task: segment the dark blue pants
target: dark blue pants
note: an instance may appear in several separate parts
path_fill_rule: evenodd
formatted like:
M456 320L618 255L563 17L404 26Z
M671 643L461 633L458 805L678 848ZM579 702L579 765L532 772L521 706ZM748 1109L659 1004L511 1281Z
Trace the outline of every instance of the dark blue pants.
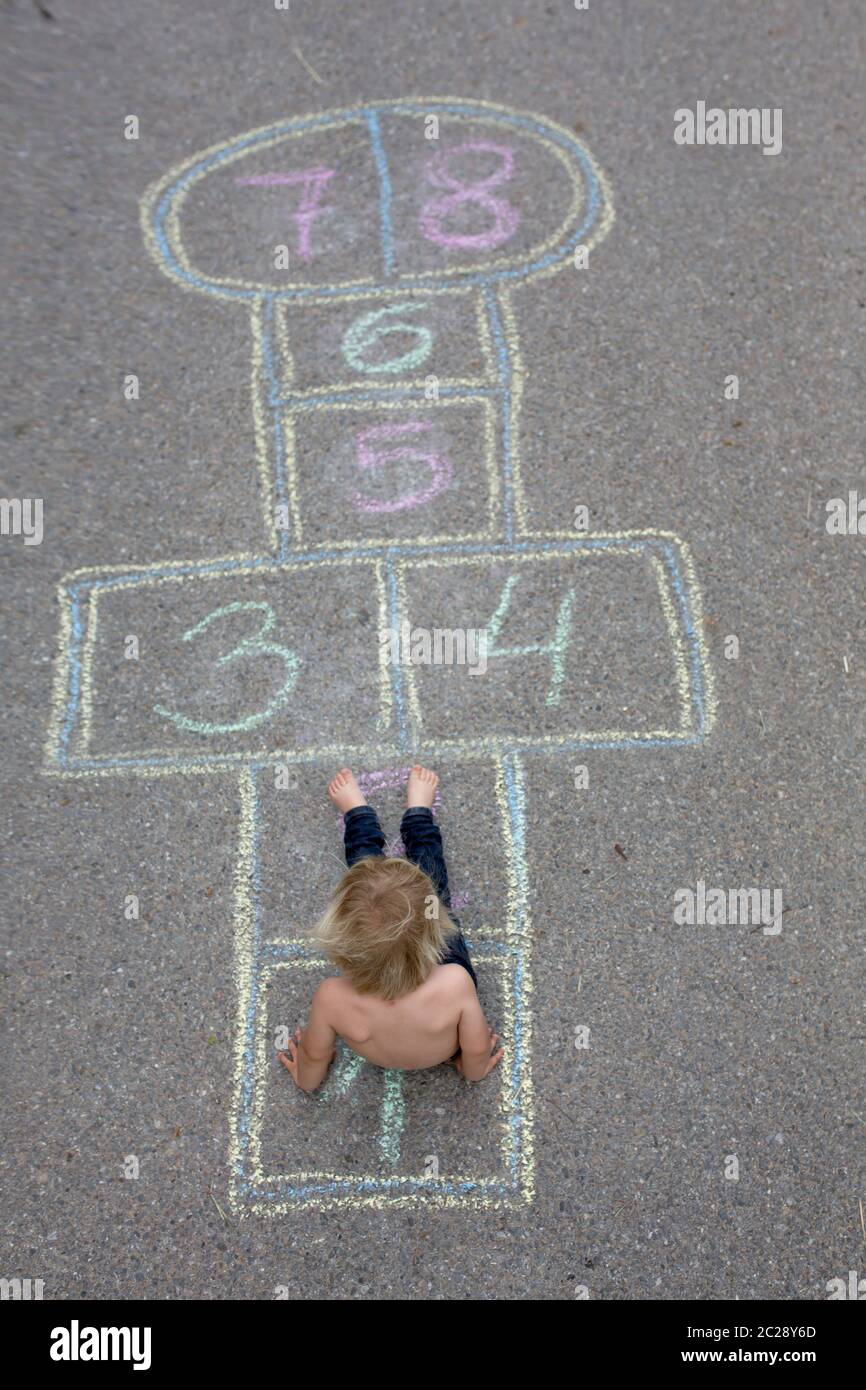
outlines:
M407 808L402 818L400 831L408 859L428 875L439 898L448 910L457 930L447 941L440 959L442 964L457 963L466 969L477 987L477 979L458 920L451 910L451 899L441 833L429 808ZM376 812L369 805L350 809L345 816L344 846L347 864L350 868L363 857L382 855L385 844L385 838Z

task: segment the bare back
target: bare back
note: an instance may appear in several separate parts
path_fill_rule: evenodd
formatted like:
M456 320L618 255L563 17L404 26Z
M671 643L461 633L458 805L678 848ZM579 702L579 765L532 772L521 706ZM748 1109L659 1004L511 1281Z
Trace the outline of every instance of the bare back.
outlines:
M411 993L391 1002L377 996L359 994L344 977L332 977L320 987L321 1003L327 1022L351 1049L376 1065L385 1068L414 1069L433 1067L451 1058L458 1051L461 1016L474 1010L480 1011L474 984L464 968L456 964L438 965L425 982Z

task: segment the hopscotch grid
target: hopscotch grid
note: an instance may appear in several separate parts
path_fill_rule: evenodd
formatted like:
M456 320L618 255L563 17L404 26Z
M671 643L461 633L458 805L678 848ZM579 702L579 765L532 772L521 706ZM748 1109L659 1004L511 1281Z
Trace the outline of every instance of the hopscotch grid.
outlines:
M532 1111L528 1021L524 1019L524 994L532 988L524 955L530 947L525 859L525 838L522 766L516 758L501 763L495 770L495 793L500 815L507 878L505 943L509 952L500 959L488 949L479 953L507 971L511 961L515 970L503 1001L505 1024L514 1034L514 1054L510 1069L502 1068L499 1107L504 1124L502 1153L512 1177L507 1185L501 1178L458 1176L419 1179L410 1175L340 1175L311 1171L266 1177L261 1168L261 1131L270 1072L268 1063L267 986L278 970L297 966L315 968L323 957L268 962L266 958L277 941L263 941L259 849L260 823L256 767L245 768L240 780L241 814L235 881L235 970L241 1011L235 1049L235 1099L230 1150L234 1205L243 1201L264 1204L261 1209L273 1215L315 1197L366 1192L372 1197L390 1196L394 1188L415 1188L415 1195L450 1199L463 1206L467 1198L489 1206L488 1193L532 1200Z
M234 875L234 953L238 1003L230 1155L231 1204L243 1214L284 1214L308 1200L321 1209L347 1205L409 1207L431 1201L430 1180L406 1176L366 1178L301 1173L291 1200L260 1173L260 1122L267 1081L267 1031L257 1033L269 980L279 968L315 968L298 941L262 941L256 774L276 758L296 765L348 759L379 763L404 760L411 743L413 755L493 762L508 885L505 942L480 933L472 943L478 957L503 966L506 1022L514 1048L502 1069L499 1105L511 1182L450 1178L433 1195L437 1206L486 1209L532 1202L534 1174L532 1145L530 925L522 755L572 749L688 746L704 741L716 714L713 681L703 631L701 600L689 549L670 532L640 531L576 538L570 533L528 531L520 462L519 427L524 376L510 287L555 273L577 244L590 249L606 235L615 215L607 180L581 142L563 127L489 103L446 97L372 102L268 125L183 160L152 186L141 203L142 226L149 251L163 272L189 290L249 303L251 323L251 371L255 456L270 556L236 555L219 560L163 562L142 567L106 566L77 570L59 585L61 649L55 669L44 773L63 776L235 774L242 803ZM378 656L378 733L385 734L396 715L396 741L231 753L160 749L116 756L81 756L90 746L100 593L193 580L267 576L299 570L372 564L380 621L408 609L403 578L409 565L566 557L617 551L649 558L673 654L681 728L638 733L612 730L576 735L492 735L480 739L420 740L421 713L411 671L404 691L401 672ZM328 541L304 547L294 436L294 414L307 410L398 409L421 405L418 382L350 383L296 390L286 309L387 299L473 293L485 378L445 378L436 405L483 404L486 466L501 495L503 541L497 541L497 511L490 503L490 535ZM300 282L268 286L194 270L182 243L181 220L189 193L209 172L314 132L350 128L363 130L380 190L378 239L384 283L370 276L328 286ZM391 180L381 126L382 117L424 118L433 110L465 125L480 123L522 132L544 146L566 171L572 195L567 213L551 236L526 250L475 265L396 274ZM289 531L277 533L274 501L288 509ZM249 1163L267 1191L251 1186ZM501 469L496 466L497 439L502 438Z
M189 265L180 234L180 211L192 187L215 167L241 159L250 148L264 149L302 135L310 128L329 129L365 122L369 113L426 116L434 106L455 118L521 129L555 152L572 184L572 207L557 232L538 248L531 248L517 267L511 258L502 258L484 265L448 270L464 285L485 285L491 278L501 280L526 279L554 272L559 262L578 244L590 249L607 234L614 217L611 194L606 178L582 143L567 129L548 119L543 123L492 103L480 101L470 106L450 98L431 98L417 106L414 101L368 103L333 113L297 118L245 134L240 140L227 141L174 167L147 192L142 206L142 226L147 246L165 271L188 288L220 297L250 299L265 292L286 298L332 300L379 292L401 293L407 287L423 288L428 277L441 275L440 271L396 277L374 286L370 279L359 279L331 288L300 283L266 286L230 277L199 276ZM567 229L583 209L583 189L566 157L576 159L587 185L586 207L582 221L570 234Z
M388 601L392 626L398 626L400 617L399 588L400 578L407 568L441 567L460 564L473 564L505 554L514 563L531 562L539 552L552 559L564 559L574 555L600 556L610 553L643 553L650 542L647 536L627 539L618 536L616 547L593 545L590 537L561 542L523 542L508 546L443 546L439 552L431 555L428 547L383 547L387 573L395 562L399 572ZM701 646L688 612L688 602L670 546L661 547L689 640L692 659L688 682L698 727L693 731L683 720L680 729L641 731L606 730L579 735L594 745L605 739L645 741L647 737L675 738L701 734L706 724L705 702L701 690L707 663L702 659ZM109 579L93 578L88 586L96 592L104 588L123 589L146 588L198 578L205 580L224 578L238 571L234 563L217 568L204 564L190 574L146 572ZM272 560L239 572L255 573L264 568L274 573L311 570L323 562L343 568L372 560L372 551L362 556L293 556L283 561ZM573 746L574 735L529 736L491 735L487 744L503 749L537 746ZM66 724L71 734L75 722L74 703L84 689L86 700L91 700L92 671L86 660L93 655L85 642L78 683L71 689ZM683 689L682 650L678 642L673 645L676 685L681 694ZM227 761L273 756L264 750L257 755L248 753L212 755ZM400 726L399 748L405 750L409 736L405 720ZM461 741L438 741L435 746L449 751L462 746ZM420 710L416 692L409 694L410 710ZM156 757L171 757L172 749L163 748L152 750ZM415 678L412 666L406 667L407 683L413 687ZM392 666L392 681L402 680L401 667ZM197 760L198 754L180 754L180 761ZM324 745L322 755L331 752L335 744ZM149 755L144 752L130 756L137 759ZM661 600L667 621L670 612ZM399 708L402 696L394 691ZM301 761L310 761L309 756L301 755Z
M150 587L192 579L220 579L228 576L312 569L324 562L341 568L376 559L425 565L447 554L465 558L506 556L517 563L536 553L563 556L580 551L659 549L664 558L690 655L690 698L698 719L695 734L684 735L681 729L640 731L608 730L574 737L553 735L542 738L491 736L491 746L500 751L552 747L643 746L657 738L664 743L700 741L712 727L715 706L709 662L702 630L699 595L689 549L672 533L639 531L577 538L565 533L536 533L535 537L512 544L480 543L442 544L432 556L429 543L416 541L375 547L350 553L300 553L283 561L270 557L230 556L217 561L165 562L131 572L122 566L90 567L75 572L59 587L62 647L54 684L54 711L49 730L46 771L77 775L86 769L68 754L82 693L82 625L79 594L111 589ZM187 753L180 756L180 763L198 766L215 760L224 765L274 756L261 748L254 753L204 755ZM142 757L171 758L171 750L159 749L101 762L96 770L134 765ZM309 752L275 750L292 761L306 762L329 756L340 746L329 743ZM678 547L685 576L684 585L671 542ZM434 747L450 751L460 744L438 742ZM376 755L391 756L391 748L375 748Z

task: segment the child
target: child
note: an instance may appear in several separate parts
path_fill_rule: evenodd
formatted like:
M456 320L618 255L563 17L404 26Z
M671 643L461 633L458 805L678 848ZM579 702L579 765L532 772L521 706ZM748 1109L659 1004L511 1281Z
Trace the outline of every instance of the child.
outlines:
M487 1023L476 993L476 978L458 922L449 915L450 895L441 837L431 812L439 776L417 765L411 769L401 830L407 858L384 857L385 838L378 819L348 768L340 771L327 788L330 798L345 817L345 851L348 868L315 932L342 975L326 979L314 994L307 1028L298 1030L280 1059L302 1091L312 1092L325 1078L334 1055L338 1034L352 1050L382 1068L423 1069L451 1059L466 1080L481 1081L504 1055Z

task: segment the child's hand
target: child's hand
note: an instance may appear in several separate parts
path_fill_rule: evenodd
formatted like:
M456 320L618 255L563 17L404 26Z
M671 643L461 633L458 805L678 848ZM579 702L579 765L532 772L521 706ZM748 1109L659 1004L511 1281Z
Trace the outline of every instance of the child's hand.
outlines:
M300 1087L299 1072L299 1054L298 1049L301 1037L301 1028L297 1027L294 1040L289 1040L287 1044L287 1052L278 1051L277 1055L280 1061L293 1078L296 1084Z
M492 1054L487 1061L482 1076L474 1079L481 1079L490 1073L501 1060L504 1054L504 1047L495 1052L493 1050L500 1037L489 1029L489 1046ZM458 1053L454 1060L454 1064L459 1074L465 1076L462 1061L462 1053Z

